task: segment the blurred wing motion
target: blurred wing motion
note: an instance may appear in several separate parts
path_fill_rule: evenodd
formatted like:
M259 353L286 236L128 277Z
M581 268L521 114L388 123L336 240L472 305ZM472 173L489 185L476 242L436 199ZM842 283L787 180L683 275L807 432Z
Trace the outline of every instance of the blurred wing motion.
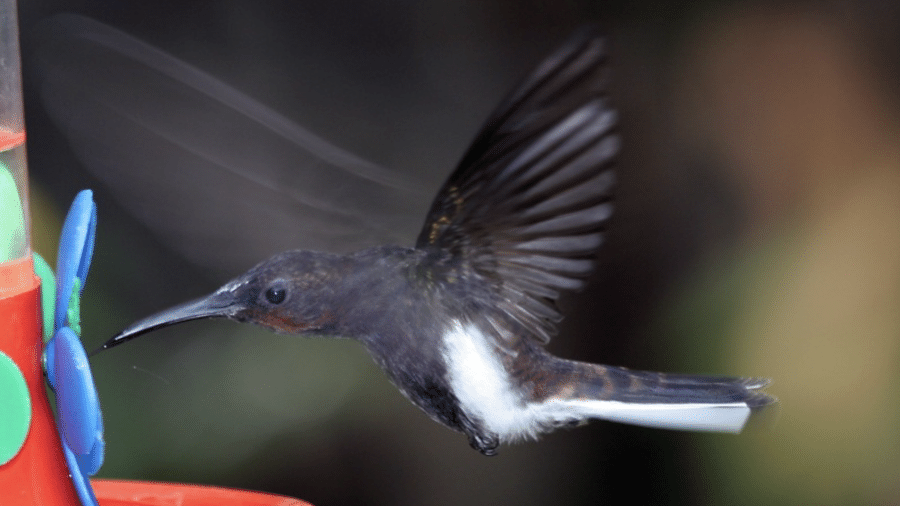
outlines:
M427 207L428 196L392 173L333 146L269 108L203 72L124 33L82 16L60 15L42 25L35 62L44 106L82 163L113 192L122 205L158 233L171 247L197 264L209 264L209 251L216 251L217 267L235 273L274 253L298 248L338 252L346 252L381 243L410 244L417 227L416 212Z
M548 59L498 106L434 201L418 240L418 247L447 250L494 286L498 308L528 329L538 341L547 343L561 317L554 303L562 292L580 289L593 268L593 258L601 242L604 225L612 210L613 164L620 142L615 130L618 116L609 104L606 89L606 43L590 28L578 33Z

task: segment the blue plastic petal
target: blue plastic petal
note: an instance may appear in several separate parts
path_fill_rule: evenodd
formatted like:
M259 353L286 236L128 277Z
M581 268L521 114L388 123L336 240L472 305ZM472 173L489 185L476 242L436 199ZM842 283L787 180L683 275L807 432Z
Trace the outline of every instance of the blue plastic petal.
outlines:
M80 263L79 263L76 275L82 281L81 286L82 292L84 287L91 263L94 247L96 231L97 213L96 205L92 199L92 192L89 190L83 190L82 193L87 192L85 199L89 202L91 213L89 219L89 224L86 238L84 244Z
M105 442L103 436L103 430L102 417L98 417L98 431L95 437L94 445L90 452L86 455L75 455L80 469L83 473L89 476L95 475L103 464L105 453Z
M56 391L56 382L55 359L56 356L55 335L46 345L44 349L44 366L46 375L48 382L53 390Z
M57 263L57 287L54 323L56 329L60 329L65 323L66 312L72 293L75 276L82 280L82 289L88 271L93 250L93 245L96 226L96 207L92 199L92 193L89 189L79 192L72 204L64 224L60 241Z
M80 471L87 476L93 476L100 468L102 466L105 447L101 440L100 444L95 445L96 451L92 450L88 455L75 455L76 460Z
M83 506L99 506L91 485L86 475L80 469L77 458L70 448L65 444L63 444L63 450L67 464L70 470L70 475L75 488Z
M80 340L70 328L63 327L57 333L53 340L56 348L54 362L59 427L65 441L74 453L85 455L89 453L95 445L98 432L100 415L99 401L85 352Z

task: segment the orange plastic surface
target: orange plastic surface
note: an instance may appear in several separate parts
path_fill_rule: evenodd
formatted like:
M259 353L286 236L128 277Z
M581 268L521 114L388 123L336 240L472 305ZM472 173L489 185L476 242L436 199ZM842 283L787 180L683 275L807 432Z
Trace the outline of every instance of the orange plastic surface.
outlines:
M260 492L195 485L118 480L94 479L92 484L100 506L310 506L309 503L293 498Z

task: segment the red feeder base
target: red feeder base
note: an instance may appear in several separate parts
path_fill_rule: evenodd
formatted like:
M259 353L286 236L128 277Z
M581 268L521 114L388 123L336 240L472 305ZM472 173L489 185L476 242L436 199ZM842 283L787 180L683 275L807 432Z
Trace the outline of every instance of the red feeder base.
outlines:
M293 498L260 492L205 486L169 483L99 479L93 479L91 483L100 506L311 506L309 503Z

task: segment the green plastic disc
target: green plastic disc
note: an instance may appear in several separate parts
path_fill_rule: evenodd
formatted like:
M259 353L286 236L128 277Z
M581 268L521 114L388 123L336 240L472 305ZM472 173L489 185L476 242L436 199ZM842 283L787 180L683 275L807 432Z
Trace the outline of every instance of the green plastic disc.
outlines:
M41 293L43 324L43 338L45 343L52 337L54 321L55 287L55 277L53 271L44 259L38 253L33 253L34 268L35 272L41 280Z
M0 465L5 464L17 454L26 440L31 420L31 408L29 392L25 379L16 363L7 355L0 350L0 403Z
M26 251L25 223L22 204L14 178L6 165L0 160L0 262L4 262L21 257Z

